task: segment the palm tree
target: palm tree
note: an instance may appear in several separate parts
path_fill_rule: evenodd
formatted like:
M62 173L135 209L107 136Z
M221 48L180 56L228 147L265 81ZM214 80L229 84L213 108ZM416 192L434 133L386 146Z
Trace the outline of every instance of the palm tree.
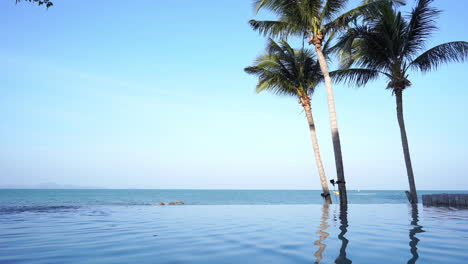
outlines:
M297 97L305 112L309 127L319 174L323 192L322 195L325 199L327 203L332 203L326 178L322 162L312 113L311 102L311 96L317 84L323 80L319 67L311 51L306 49L294 50L286 41L282 41L278 44L270 38L267 48L266 54L259 56L255 62L255 65L244 69L248 74L252 74L258 76L259 80L256 89L257 93L267 90L276 94L293 96Z
M430 6L432 0L417 0L416 6L406 18L389 3L381 6L375 11L373 16L366 19L367 24L354 27L339 39L337 46L341 48L342 63L344 69L336 71L336 81L347 81L362 85L366 84L369 80L375 79L382 75L389 80L387 87L396 96L397 112L397 117L400 129L403 150L410 189L410 203L417 203L417 195L403 113L403 91L411 85L408 72L414 70L425 72L436 69L440 64L450 62L461 62L468 58L468 42L462 41L448 42L425 50L424 43L436 28L435 19L441 11ZM349 68L355 64L357 68Z
M326 45L325 40L332 37L336 31L342 29L347 26L349 22L354 20L358 17L365 11L379 4L384 1L363 1L362 5L346 12L340 15L338 15L344 8L348 1L346 0L303 0L299 1L295 0L256 0L255 3L257 13L261 9L267 9L278 15L279 19L275 21L266 21L250 20L249 23L253 29L264 35L268 35L272 37L285 37L292 36L307 37L310 39L309 43L314 45L321 71L323 74L327 93L329 114L337 175L340 199L340 205L347 206L347 197L340 139L338 128L332 83L329 73L326 57L323 47Z

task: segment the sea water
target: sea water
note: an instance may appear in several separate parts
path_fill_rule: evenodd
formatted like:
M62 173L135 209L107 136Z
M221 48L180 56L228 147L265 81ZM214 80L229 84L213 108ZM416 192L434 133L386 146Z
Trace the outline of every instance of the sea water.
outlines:
M254 191L218 190L0 190L0 263L269 263L466 263L468 256L468 210L419 206L415 207L408 205L403 191L349 191L350 204L347 211L341 211L337 205L324 206L318 191ZM161 206L155 204L182 200L187 205Z
M315 190L158 190L126 189L68 189L64 190L56 189L0 189L0 207L43 206L72 206L101 205L150 205L161 202L183 201L186 205L267 205L290 204L321 204L323 200L320 195L321 191ZM404 191L377 191L369 190L363 191L349 190L348 195L349 202L353 204L397 204L406 203L407 199ZM430 193L468 193L468 191L419 191L419 195ZM338 202L338 195L334 194L332 189L332 198L334 202Z

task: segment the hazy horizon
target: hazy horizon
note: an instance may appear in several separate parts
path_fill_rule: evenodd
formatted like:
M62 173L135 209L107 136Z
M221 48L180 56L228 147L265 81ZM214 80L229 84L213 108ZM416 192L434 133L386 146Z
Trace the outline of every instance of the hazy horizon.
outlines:
M36 185L0 185L0 189L47 189L70 190L77 190L81 189L98 190L236 190L243 191L241 190L277 191L322 191L320 188L316 189L283 189L249 188L240 189L220 188L138 188L126 187L116 188L100 186L88 186L70 185L55 183L43 183ZM349 189L349 191L404 191L407 189ZM423 191L467 191L462 189L417 189ZM333 190L333 187L330 188Z

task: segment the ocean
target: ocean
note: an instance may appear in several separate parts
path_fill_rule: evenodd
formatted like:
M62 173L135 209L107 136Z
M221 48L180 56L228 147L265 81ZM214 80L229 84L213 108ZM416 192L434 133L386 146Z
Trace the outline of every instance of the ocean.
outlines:
M344 213L336 204L323 206L319 191L213 190L25 190L2 189L0 193L0 263L269 263L466 263L468 255L468 209L426 207L420 204L416 207L409 206L403 191L349 191L350 206ZM181 200L185 205L158 205ZM447 193L447 191L419 191L420 195L427 193Z

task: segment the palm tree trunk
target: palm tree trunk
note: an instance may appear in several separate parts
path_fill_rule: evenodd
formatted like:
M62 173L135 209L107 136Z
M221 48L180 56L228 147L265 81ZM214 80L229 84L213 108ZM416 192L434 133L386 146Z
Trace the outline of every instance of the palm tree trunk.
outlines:
M409 149L408 141L405 126L403 114L402 90L403 89L396 89L395 92L397 108L397 116L400 129L402 144L405 161L407 172L410 189L411 203L416 204L418 201L413 171L412 166Z
M315 127L314 121L313 119L311 106L309 100L306 101L309 103L304 104L304 111L305 111L308 122L313 146L316 162L318 169L320 180L323 192L323 196L327 204L332 204L332 202L329 190L327 181L324 170L323 164L321 158L318 142Z
M340 206L347 207L347 195L343 164L342 157L341 146L336 115L335 105L333 91L332 82L329 73L327 64L324 55L322 51L321 45L316 45L316 50L319 63L322 73L324 76L327 93L329 114L331 128L335 159L338 183L340 202Z

